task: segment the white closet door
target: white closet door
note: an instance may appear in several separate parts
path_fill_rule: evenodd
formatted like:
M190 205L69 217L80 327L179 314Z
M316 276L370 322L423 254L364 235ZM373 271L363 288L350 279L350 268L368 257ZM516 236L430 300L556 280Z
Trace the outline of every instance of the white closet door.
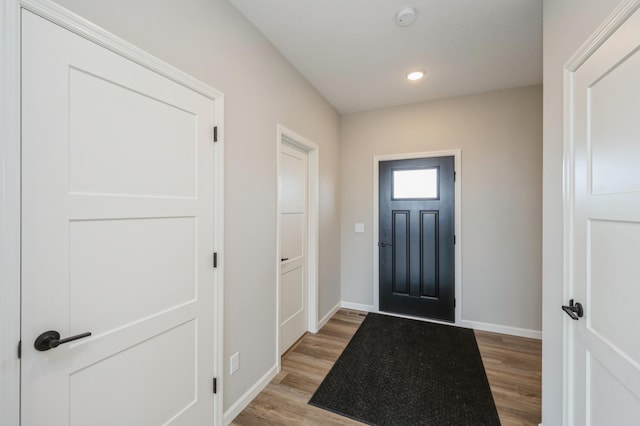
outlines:
M59 425L213 425L213 396L211 385L214 370L213 275L213 145L211 141L215 102L29 12L23 10L22 57L22 168L23 172L22 285L22 426ZM38 336L47 331L56 331L64 338L91 331L92 335L41 352L33 346Z
M308 154L292 147L287 145L282 145L280 163L280 237L281 259L280 294L280 355L293 345L307 330L307 239L308 221L307 217L308 197Z

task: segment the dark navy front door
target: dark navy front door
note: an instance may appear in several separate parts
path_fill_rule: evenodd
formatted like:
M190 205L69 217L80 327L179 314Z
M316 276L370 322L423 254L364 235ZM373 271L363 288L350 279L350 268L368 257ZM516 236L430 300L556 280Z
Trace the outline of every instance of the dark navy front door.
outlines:
M455 317L454 194L454 183L455 177L453 156L379 162L379 302L381 311L405 314L453 322Z

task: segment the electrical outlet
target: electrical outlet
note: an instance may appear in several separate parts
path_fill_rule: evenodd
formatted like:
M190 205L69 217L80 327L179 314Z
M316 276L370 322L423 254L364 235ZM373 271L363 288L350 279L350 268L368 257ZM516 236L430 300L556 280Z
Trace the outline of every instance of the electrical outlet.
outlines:
M230 373L231 375L235 373L239 368L239 353L237 352L231 356L230 359Z

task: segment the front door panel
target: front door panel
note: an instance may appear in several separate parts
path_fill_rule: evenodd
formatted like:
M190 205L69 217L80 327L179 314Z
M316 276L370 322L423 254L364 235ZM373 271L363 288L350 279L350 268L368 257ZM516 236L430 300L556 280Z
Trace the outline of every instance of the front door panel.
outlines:
M379 204L380 225L379 231L380 287L380 310L450 321L454 321L454 280L454 157L436 157L420 159L387 161L379 164Z

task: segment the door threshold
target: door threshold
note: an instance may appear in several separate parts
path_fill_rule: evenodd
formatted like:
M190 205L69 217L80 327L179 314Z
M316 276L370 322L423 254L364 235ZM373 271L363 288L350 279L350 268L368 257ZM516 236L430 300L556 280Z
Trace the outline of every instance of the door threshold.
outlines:
M470 328L462 326L454 322L444 321L441 320L422 317L396 313L378 310L373 312L375 313L402 318L434 323L438 324L445 325L453 326L461 328Z

